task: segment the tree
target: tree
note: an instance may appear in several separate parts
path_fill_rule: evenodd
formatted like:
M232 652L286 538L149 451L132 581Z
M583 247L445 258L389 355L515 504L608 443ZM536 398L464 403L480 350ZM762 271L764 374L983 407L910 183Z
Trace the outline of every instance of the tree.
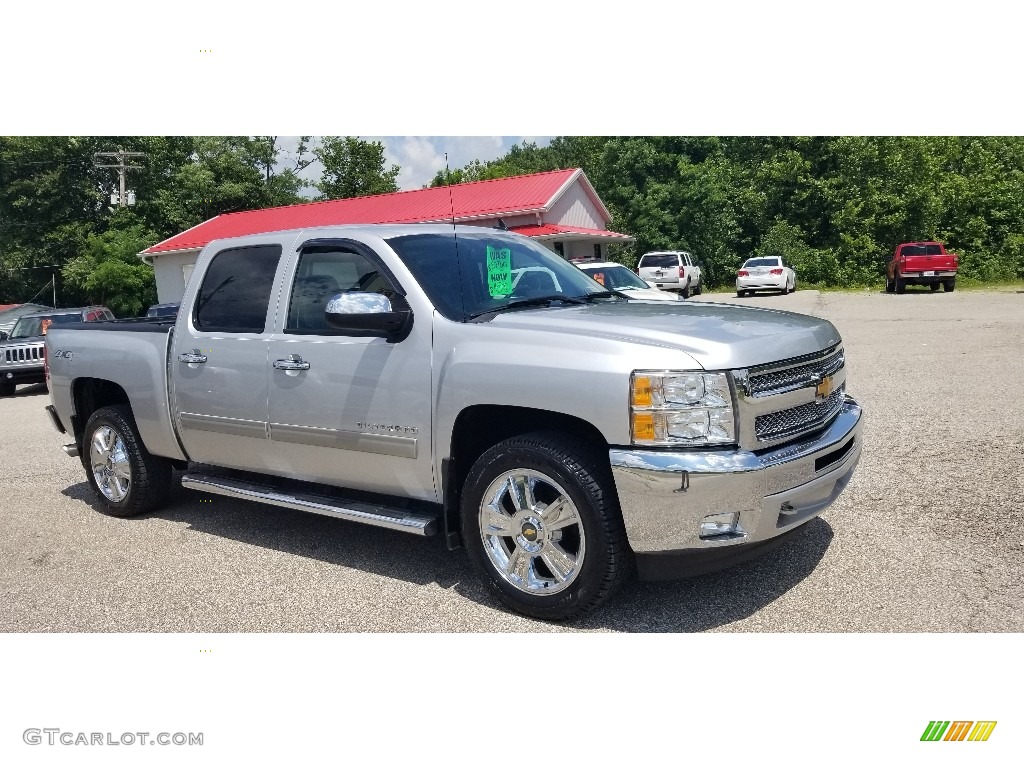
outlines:
M335 199L396 192L398 188L395 181L400 171L399 165L392 165L389 170L385 168L384 147L381 142L369 142L350 136L324 136L312 153L322 163L323 169L317 187L321 193L318 200Z
M112 222L113 226L102 234L94 234L87 237L83 253L70 261L63 269L64 283L87 297L87 303L103 304L119 316L138 316L148 306L156 302L156 290L153 269L138 258L137 254L156 240L156 236L134 214L120 210Z

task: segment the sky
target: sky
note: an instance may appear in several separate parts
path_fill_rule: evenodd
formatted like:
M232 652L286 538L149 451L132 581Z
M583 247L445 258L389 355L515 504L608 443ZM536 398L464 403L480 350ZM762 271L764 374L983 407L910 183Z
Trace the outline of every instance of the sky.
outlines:
M475 160L484 162L498 158L506 154L513 144L520 144L525 141L535 143L539 146L546 146L553 137L549 136L359 136L364 140L381 142L385 148L386 168L397 164L401 169L396 181L400 191L418 189L428 184L438 171L445 168L445 152L448 156L448 168L453 169L460 168ZM282 149L281 162L285 164L294 157L298 144L298 136L285 136L278 139ZM312 182L318 180L323 166L316 160L299 175L304 179ZM306 194L315 194L315 190L307 187Z

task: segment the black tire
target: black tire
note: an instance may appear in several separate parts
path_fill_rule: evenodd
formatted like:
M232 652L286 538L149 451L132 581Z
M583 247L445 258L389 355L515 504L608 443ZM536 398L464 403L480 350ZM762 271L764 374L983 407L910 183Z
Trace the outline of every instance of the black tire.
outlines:
M931 283L930 285L930 289L933 293L934 292L938 291L941 286L939 283Z
M742 298L746 295L746 291L740 290L736 290L736 294L738 298Z
M13 382L8 382L4 381L0 383L0 397L6 397L13 396L15 393L17 385Z
M612 476L606 461L581 439L550 432L537 432L505 440L484 453L472 466L464 485L461 510L463 536L472 563L487 586L505 606L517 612L540 619L557 621L575 618L595 609L617 590L633 573L633 558L627 540ZM509 476L535 479L534 504L516 504L509 490ZM495 527L485 543L480 520L486 495L496 502L498 523L511 533L503 537ZM560 567L572 563L559 580L555 566L547 565L553 556ZM553 510L554 518L542 517L546 510L550 516L555 499L566 497L566 502ZM496 561L503 557L508 561L502 570ZM533 555L526 547L538 547ZM523 564L522 571L513 564Z
M139 435L130 407L126 405L115 405L98 409L88 419L83 435L81 458L89 484L105 512L116 517L129 517L152 510L165 502L170 489L172 473L171 463L166 459L154 456L147 451ZM94 462L101 460L99 451L94 451L94 442L102 439L111 433L117 438L110 441L106 469L113 473L105 478L106 489L101 487L97 474L104 477L101 467L94 468ZM124 473L128 474L127 489L123 489ZM116 439L120 439L121 447L117 445Z
M702 285L699 281L697 285L693 290L693 295L701 295L702 293Z
M955 278L948 280L944 281L943 286L945 292L952 292L955 290L956 280Z
M898 275L894 277L894 290L896 294L905 294L906 284Z
M895 284L894 280L889 278L888 274L885 279L885 293L893 293L895 289Z
M688 281L687 284L680 290L680 294L684 300L690 297L690 285Z

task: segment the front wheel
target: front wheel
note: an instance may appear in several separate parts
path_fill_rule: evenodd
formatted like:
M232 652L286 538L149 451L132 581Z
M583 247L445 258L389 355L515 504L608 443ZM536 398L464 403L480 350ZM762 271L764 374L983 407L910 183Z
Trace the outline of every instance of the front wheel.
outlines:
M470 558L490 590L509 608L523 614L546 620L572 619L595 609L626 581L631 572L632 560L609 467L583 441L555 433L539 432L508 439L486 451L472 466L464 487L461 512L464 538Z
M12 382L5 382L0 382L0 397L5 397L14 396L16 389L16 384Z
M98 409L88 419L83 436L82 462L85 468L89 483L107 514L119 517L128 517L149 511L165 501L169 491L172 473L170 462L147 451L140 437L130 408L126 405L116 405Z

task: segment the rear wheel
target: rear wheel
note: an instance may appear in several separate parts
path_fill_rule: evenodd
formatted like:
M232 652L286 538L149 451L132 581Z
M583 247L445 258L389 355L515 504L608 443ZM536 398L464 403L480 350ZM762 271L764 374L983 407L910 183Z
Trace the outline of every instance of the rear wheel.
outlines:
M702 293L702 285L699 281L696 286L693 289L693 294L696 295L701 295Z
M171 464L167 459L154 456L147 451L140 437L130 408L126 405L116 405L98 409L89 417L84 431L81 455L89 483L107 514L119 517L128 517L149 511L165 501L170 488L171 478Z
M941 285L940 283L931 283L930 285L930 289L932 292L936 292L940 289Z
M894 275L894 290L896 294L905 294L906 282L897 275Z
M690 294L690 285L688 281L685 286L681 289L680 294L684 299L689 298Z
M547 620L562 620L580 616L604 602L631 574L631 557L610 471L599 455L577 439L545 431L505 440L487 451L474 463L465 483L461 511L464 538L470 558L490 590L508 607L520 613Z
M947 292L951 292L955 290L956 280L954 277L953 279L947 280L943 283L944 291Z

